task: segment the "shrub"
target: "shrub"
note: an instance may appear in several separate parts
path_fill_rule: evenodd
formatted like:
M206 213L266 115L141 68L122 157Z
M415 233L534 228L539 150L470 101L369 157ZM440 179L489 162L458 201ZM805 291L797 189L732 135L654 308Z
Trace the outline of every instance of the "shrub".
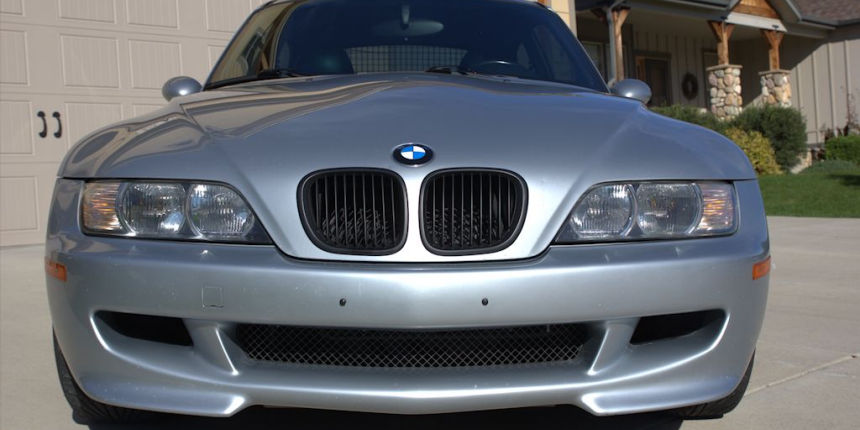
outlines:
M780 167L777 163L775 159L774 151L769 140L760 133L756 131L748 132L737 128L733 128L726 131L726 135L738 145L744 152L751 162L757 173L767 175L781 173Z
M857 165L860 165L860 136L856 135L848 135L850 136L835 137L825 142L825 157L829 160L841 160L851 162Z
M823 160L814 163L809 167L800 172L801 174L834 173L850 171L854 171L858 169L858 166L849 161L841 160Z
M652 108L652 111L672 118L702 126L718 132L722 132L726 129L726 124L718 119L715 115L706 111L703 112L700 108L676 104L669 106Z
M800 155L807 150L806 141L806 126L805 119L799 111L793 108L775 107L751 107L744 108L742 113L731 122L732 126L747 131L757 131L769 140L774 150L776 161L783 170L788 171L798 163Z

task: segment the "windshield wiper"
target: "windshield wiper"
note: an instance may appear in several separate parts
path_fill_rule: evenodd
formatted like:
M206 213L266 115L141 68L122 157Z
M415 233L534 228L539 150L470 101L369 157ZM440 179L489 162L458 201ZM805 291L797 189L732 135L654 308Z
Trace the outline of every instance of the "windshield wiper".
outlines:
M457 73L466 75L464 74L477 73L469 68L457 65L441 65L439 66L433 66L425 70L425 72L430 73L438 73L453 74Z
M300 73L290 68L273 68L259 71L256 75L251 75L228 79L216 82L207 86L206 89L212 89L232 85L256 81L293 77L313 76Z
M289 77L296 77L309 76L304 74L296 72L294 69L288 68L274 68L270 69L264 69L257 73L256 78L260 80L265 79L273 79Z
M457 74L466 75L483 76L505 78L510 78L523 79L523 77L515 75L498 73L490 73L477 71L468 67L460 66L445 65L441 66L433 66L425 70L426 73L434 73Z

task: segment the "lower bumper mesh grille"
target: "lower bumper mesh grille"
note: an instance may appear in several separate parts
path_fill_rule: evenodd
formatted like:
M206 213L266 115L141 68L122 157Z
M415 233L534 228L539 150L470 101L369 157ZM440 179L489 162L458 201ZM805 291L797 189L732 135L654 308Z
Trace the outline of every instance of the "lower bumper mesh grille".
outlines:
M449 330L395 330L322 328L250 324L244 324L237 327L237 342L252 360L314 365L383 368L429 368L497 366L571 361L577 357L587 336L585 328L578 324L570 324Z

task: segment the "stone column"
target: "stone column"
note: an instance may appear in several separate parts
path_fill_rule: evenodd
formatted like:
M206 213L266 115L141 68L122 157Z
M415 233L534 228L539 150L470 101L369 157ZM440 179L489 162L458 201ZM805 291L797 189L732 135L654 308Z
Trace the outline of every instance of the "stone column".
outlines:
M762 102L766 105L784 107L792 107L791 97L790 72L785 70L770 70L763 72L759 72L762 91Z
M741 113L743 104L741 82L740 78L742 66L726 64L728 65L719 65L707 68L708 79L710 90L711 111L720 119L727 120L733 118Z

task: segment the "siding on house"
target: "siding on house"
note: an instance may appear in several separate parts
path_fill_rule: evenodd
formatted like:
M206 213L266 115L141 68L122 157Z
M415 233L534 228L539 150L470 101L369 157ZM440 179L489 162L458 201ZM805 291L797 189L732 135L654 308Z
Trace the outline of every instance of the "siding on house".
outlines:
M565 23L571 28L574 33L576 33L576 27L575 12L573 15L574 19L572 21L572 16L571 11L575 11L575 0L547 0L545 3L554 10Z
M625 76L636 77L636 55L650 55L655 57L668 59L670 71L669 75L671 103L676 103L693 106L706 107L708 102L708 88L705 68L713 64L705 64L706 54L716 54L716 41L709 33L705 23L691 20L685 24L685 27L700 25L698 33L678 31L676 26L661 31L661 23L645 21L624 25L622 31L624 50ZM587 16L587 11L579 15L578 28L578 38L585 43L600 43L604 50L604 58L608 58L608 32L604 24ZM696 97L688 100L682 95L681 82L687 72L694 75L698 84L698 91ZM633 10L631 22L635 20L640 12Z
M792 95L793 106L801 110L807 121L808 143L813 145L823 143L825 131L843 127L847 124L849 95L853 95L854 103L860 103L860 25L836 29L828 39L815 39L786 35L781 48L781 68L791 71ZM761 90L758 73L769 68L766 54L767 44L762 40L751 40L732 44L733 61L745 66L742 74L744 103L751 103L760 95Z
M781 46L781 67L791 72L792 102L803 114L807 120L808 145L816 145L823 143L826 131L844 127L848 120L849 97L853 96L855 115L860 113L860 23L841 27L829 33L826 39L786 35ZM625 55L625 75L636 78L635 57L638 53L669 59L670 103L675 103L706 108L709 100L707 76L704 71L716 50L716 40L706 31L705 22L683 18L654 16L634 9L631 14L630 24L625 24L623 31ZM742 66L742 94L745 105L755 103L761 94L760 73L769 70L767 42L753 29L746 28L736 31L730 46L730 62ZM590 16L590 12L581 12L579 16L579 38L585 43L598 43L607 51L607 30L605 25ZM682 95L681 84L685 73L692 73L696 78L699 88L695 98L688 100Z
M825 131L846 126L848 118L849 96L853 96L855 120L860 99L860 25L836 30L829 40L813 44L793 48L784 43L786 54L802 57L797 59L796 64L792 69L792 90L796 92L793 101L807 119L808 141L816 144L823 143ZM812 55L803 55L812 50Z
M708 91L707 78L705 74L705 52L716 52L716 43L713 37L665 33L655 31L639 30L633 27L633 41L634 55L646 53L668 55L670 70L669 82L671 83L671 103L705 107L707 103L706 91ZM686 73L691 73L695 76L698 83L698 91L696 97L689 100L683 96L681 89L681 82ZM628 76L635 76L635 69L629 69Z

